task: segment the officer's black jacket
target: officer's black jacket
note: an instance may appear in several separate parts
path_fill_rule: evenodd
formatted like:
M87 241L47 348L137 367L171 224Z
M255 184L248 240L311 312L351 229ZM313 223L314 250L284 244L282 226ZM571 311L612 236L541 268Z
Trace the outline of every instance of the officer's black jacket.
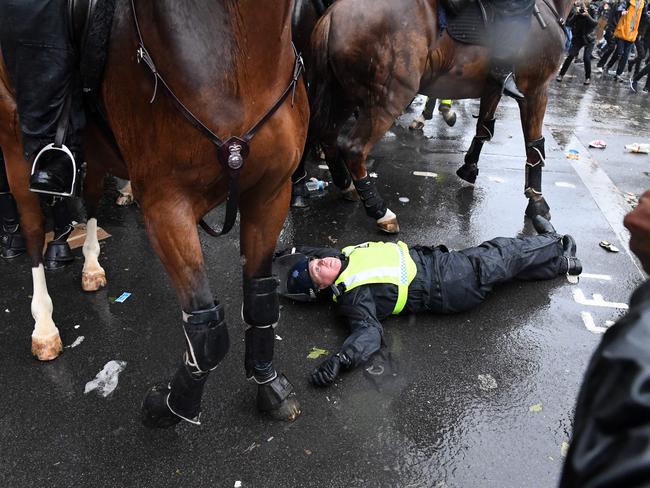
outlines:
M650 487L650 281L646 281L632 296L628 313L606 332L600 345L592 357L579 394L576 407L572 443L565 463L560 488L577 487Z
M337 312L346 319L351 332L340 350L349 356L355 366L365 361L381 347L383 331L381 322L392 314L398 295L397 286L390 284L372 284L357 287L345 292L337 298ZM430 309L435 312L435 297L432 301L431 293L436 294L436 290L431 290L433 278L435 260L429 258L426 254L445 252L444 246L436 249L415 247L410 248L410 255L416 265L417 274L409 286L407 302L401 314L408 314ZM318 248L302 246L295 250L311 257L339 257L345 260L340 250L329 248Z

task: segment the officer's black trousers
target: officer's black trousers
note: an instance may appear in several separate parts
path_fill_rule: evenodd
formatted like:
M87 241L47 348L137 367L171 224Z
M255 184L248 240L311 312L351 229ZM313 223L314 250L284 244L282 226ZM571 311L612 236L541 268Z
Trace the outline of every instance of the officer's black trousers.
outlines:
M14 88L23 137L26 160L44 146L54 141L57 127L63 111L66 97L71 97L71 111L65 143L74 151L78 152L81 148L81 131L85 123L79 79L75 69L75 54L71 43L66 10L68 4L67 0L1 0L0 5L0 41L3 56Z
M495 285L516 279L521 280L543 280L555 278L566 268L566 258L562 257L561 236L554 234L546 234L517 238L497 238L486 242L476 247L446 253L438 251L432 257L432 264L435 268L432 274L431 301L431 311L444 313L455 313L471 309L482 302Z

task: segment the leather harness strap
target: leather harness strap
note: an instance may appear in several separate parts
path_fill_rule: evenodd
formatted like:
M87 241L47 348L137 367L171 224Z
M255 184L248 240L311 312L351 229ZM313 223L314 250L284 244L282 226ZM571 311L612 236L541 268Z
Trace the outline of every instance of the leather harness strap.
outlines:
M177 96L157 69L153 60L145 46L139 23L135 5L135 0L131 0L132 11L139 42L137 53L138 62L142 61L150 70L154 76L154 90L150 103L154 102L157 92L159 82L164 88L181 114L198 130L206 136L217 148L218 159L228 175L228 194L224 224L221 231L217 231L202 219L198 223L204 231L213 237L217 237L228 233L235 223L238 210L239 194L239 176L245 160L250 151L249 143L256 133L274 114L282 105L291 93L293 106L297 83L304 69L302 58L293 46L296 58L291 78L287 87L267 112L257 120L253 126L241 137L232 136L224 140L216 134L195 116Z

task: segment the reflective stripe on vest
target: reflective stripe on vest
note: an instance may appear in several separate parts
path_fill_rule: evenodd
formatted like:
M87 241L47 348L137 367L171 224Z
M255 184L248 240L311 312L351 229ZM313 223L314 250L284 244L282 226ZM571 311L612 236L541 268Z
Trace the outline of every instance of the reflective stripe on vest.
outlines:
M391 314L399 314L403 309L407 301L409 285L414 278L417 272L416 266L409 253L408 246L399 240L398 243L370 242L354 246L349 246L343 249L343 253L348 257L348 265L335 281L335 285L344 285L345 292L366 284L392 284L398 287L398 298ZM334 302L337 296L333 296Z

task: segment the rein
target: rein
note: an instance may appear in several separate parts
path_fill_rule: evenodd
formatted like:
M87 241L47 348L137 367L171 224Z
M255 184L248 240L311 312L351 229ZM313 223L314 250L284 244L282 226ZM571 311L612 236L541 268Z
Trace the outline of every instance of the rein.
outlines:
M187 120L216 146L218 159L224 169L228 174L228 193L224 223L221 231L214 230L202 217L199 223L202 229L212 237L217 237L228 233L235 223L238 211L239 193L239 177L246 158L250 151L250 142L256 133L274 114L291 94L291 102L293 107L297 83L304 69L302 58L292 44L296 58L294 64L292 76L287 87L267 112L257 120L249 130L242 137L231 136L225 140L221 138L196 117L177 96L157 69L154 62L145 45L139 23L134 0L130 1L139 42L137 53L137 63L144 62L154 76L154 89L150 104L155 101L159 82L171 98L176 107Z

